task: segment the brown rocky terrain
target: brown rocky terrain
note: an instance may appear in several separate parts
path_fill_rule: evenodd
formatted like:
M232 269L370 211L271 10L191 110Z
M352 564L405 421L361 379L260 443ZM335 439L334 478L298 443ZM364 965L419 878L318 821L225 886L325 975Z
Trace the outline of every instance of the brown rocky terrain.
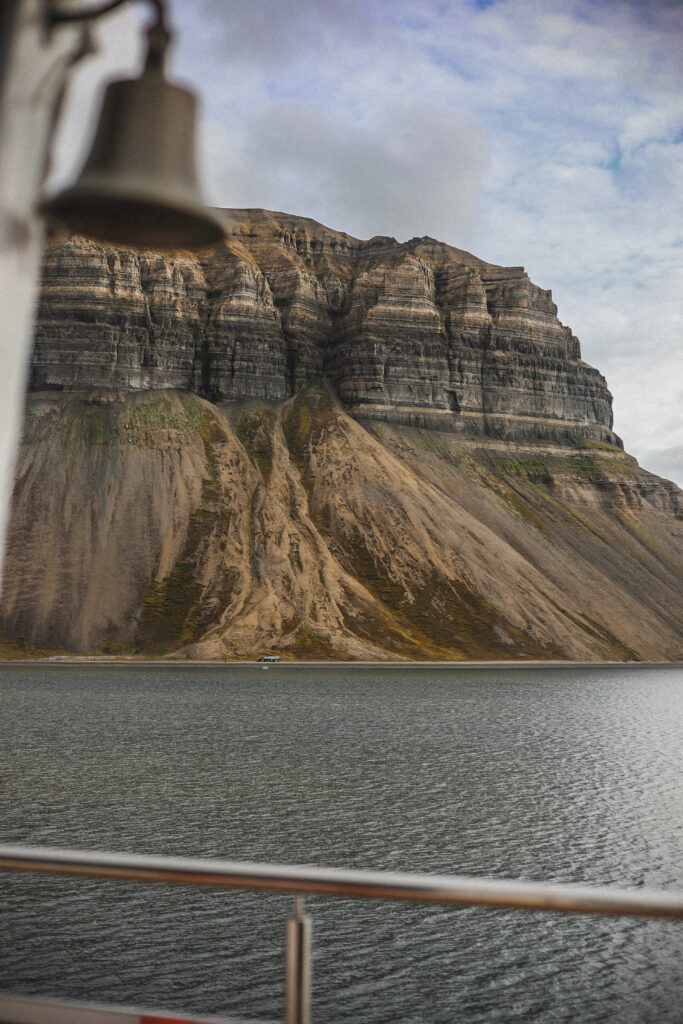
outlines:
M0 618L6 652L49 650L223 659L279 650L285 657L446 659L565 658L578 660L673 659L683 658L683 491L640 468L611 431L611 398L601 375L581 361L578 341L559 322L549 293L535 287L521 268L498 268L430 239L358 241L309 221L262 211L232 211L230 241L208 256L133 254L70 238L47 253L23 446L19 457Z

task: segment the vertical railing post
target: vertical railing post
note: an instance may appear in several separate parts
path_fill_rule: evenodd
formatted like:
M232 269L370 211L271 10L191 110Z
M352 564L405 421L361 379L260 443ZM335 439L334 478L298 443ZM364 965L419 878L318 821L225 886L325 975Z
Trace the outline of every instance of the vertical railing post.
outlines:
M309 917L303 913L303 899L299 896L295 896L295 914L287 921L286 967L286 1005L285 1024L310 1024L310 984L311 980L310 955L311 921Z

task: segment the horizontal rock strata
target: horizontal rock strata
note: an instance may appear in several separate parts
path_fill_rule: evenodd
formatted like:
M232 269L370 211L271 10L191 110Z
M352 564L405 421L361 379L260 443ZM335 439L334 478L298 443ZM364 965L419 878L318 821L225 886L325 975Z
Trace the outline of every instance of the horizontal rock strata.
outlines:
M611 397L599 372L581 361L578 340L559 322L551 294L533 284L522 267L500 268L427 237L400 244L390 237L361 241L308 220L259 210L223 211L230 231L227 242L203 257L178 253L171 257L113 249L74 237L50 249L45 261L31 376L33 390L105 388L123 390L175 388L194 392L214 401L248 398L282 401L323 376L328 378L345 408L354 416L481 436L572 444L595 440L620 445L612 430Z

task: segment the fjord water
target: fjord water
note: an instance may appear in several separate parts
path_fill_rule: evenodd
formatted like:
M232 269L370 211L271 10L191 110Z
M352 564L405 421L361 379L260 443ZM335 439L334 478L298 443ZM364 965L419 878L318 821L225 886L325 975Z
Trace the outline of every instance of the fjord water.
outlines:
M524 668L488 669L180 667L26 666L0 668L0 842L375 869L418 871L661 888L683 888L683 671L672 668ZM313 1020L319 1024L358 1022L416 1024L495 1022L680 1022L683 1018L683 927L672 922L309 898L306 907L313 920ZM0 988L20 992L274 1020L282 1018L285 923L293 902L287 896L0 874Z

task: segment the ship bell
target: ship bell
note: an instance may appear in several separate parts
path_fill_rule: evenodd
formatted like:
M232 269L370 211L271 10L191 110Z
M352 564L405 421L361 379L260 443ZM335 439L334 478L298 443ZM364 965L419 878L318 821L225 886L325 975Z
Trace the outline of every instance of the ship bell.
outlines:
M46 202L42 208L43 212L72 231L119 245L162 250L205 247L217 243L226 233L220 218L203 204L198 184L195 157L196 96L190 91L167 81L164 72L164 57L169 38L167 31L158 25L149 31L149 48L145 69L138 79L115 81L107 87L92 148L76 183Z

